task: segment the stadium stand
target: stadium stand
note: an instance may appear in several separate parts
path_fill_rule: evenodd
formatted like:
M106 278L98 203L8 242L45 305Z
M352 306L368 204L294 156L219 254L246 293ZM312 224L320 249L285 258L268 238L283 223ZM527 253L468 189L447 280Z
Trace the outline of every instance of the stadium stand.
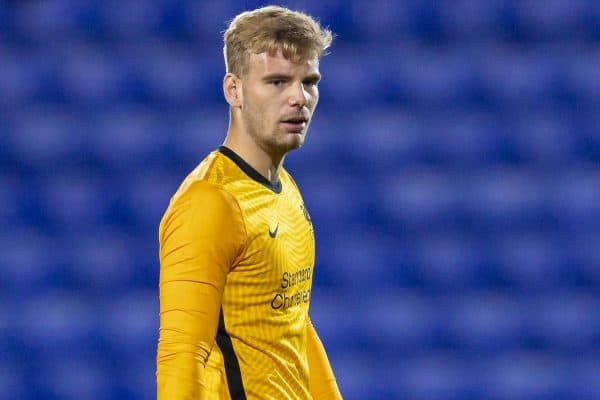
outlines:
M461 0L452 2L371 0L279 1L315 14L338 35L330 54L322 60L321 100L305 148L289 156L285 164L300 185L315 228L318 255L310 310L347 400L395 399L444 400L600 399L600 97L600 2L589 0ZM227 109L221 94L223 65L220 35L230 17L260 2L173 0L0 1L0 398L28 400L148 400L154 398L158 268L157 227L170 196L188 171L221 142L227 127Z

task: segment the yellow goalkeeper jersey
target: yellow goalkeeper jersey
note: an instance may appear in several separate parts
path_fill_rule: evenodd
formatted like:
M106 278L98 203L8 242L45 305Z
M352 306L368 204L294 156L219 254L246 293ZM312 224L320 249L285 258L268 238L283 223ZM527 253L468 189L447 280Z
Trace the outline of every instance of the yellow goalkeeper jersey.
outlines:
M340 398L324 352L308 316L314 265L314 239L311 221L296 184L283 167L277 183L271 183L231 150L222 146L207 157L183 182L171 200L159 227L160 257L160 330L157 357L157 391L159 400L242 399L281 400L312 399L319 390L329 393L322 398ZM310 359L325 361L313 371L309 370ZM334 389L320 387L322 380ZM315 371L322 375L314 379Z

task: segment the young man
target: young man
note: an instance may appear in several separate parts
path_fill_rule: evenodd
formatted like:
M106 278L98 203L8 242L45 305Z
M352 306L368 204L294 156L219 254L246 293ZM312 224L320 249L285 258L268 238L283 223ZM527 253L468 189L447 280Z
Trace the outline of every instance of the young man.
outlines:
M314 237L309 215L294 181L282 166L286 153L301 147L318 100L319 60L331 43L332 35L309 16L283 8L270 6L237 15L224 34L226 71L223 83L224 96L230 106L230 123L224 144L205 158L185 180L173 197L160 225L160 333L157 358L157 391L159 400L267 399L272 400L313 399L318 400L341 399L327 356L308 315L314 264Z

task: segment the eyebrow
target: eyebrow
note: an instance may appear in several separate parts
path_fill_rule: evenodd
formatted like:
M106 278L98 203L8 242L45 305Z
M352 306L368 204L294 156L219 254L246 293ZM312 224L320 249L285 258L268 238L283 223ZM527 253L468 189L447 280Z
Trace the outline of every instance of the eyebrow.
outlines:
M291 75L289 75L278 73L273 73L275 74L270 74L263 77L262 80L266 81L281 80L288 80L292 78Z
M291 80L293 77L290 75L278 73L275 73L264 76L261 80L266 81L283 80L284 81ZM303 81L307 80L311 80L318 81L321 79L321 75L318 73L314 73L307 75L303 80Z

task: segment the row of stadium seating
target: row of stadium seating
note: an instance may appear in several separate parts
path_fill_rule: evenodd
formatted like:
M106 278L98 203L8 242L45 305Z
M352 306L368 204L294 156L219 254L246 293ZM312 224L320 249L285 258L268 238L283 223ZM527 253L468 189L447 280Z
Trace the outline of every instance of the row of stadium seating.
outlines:
M436 167L441 165L454 170L481 165L512 166L518 175L520 165L531 165L534 176L550 172L548 168L565 167L584 162L596 162L600 153L600 117L592 111L567 111L563 109L498 113L463 108L455 112L405 108L356 111L337 111L332 104L321 104L301 155L292 154L290 158L299 168L308 169L318 161L337 165L341 162L347 174L364 174L366 169L396 168L414 165ZM175 159L183 167L191 169L202 151L209 151L219 145L227 128L227 121L221 116L227 112L224 105L216 104L202 108L192 107L186 110L156 112L152 107L136 107L90 112L64 107L16 109L2 114L3 125L0 129L0 154L6 160L17 160L20 168L37 168L48 163L53 165L56 173L69 171L74 167L89 169L100 174L104 171L140 174L151 163L154 169L171 168ZM375 151L379 156L375 163L371 155ZM511 172L498 171L498 178ZM340 151L330 151L334 146Z
M336 0L318 2L292 1L287 6L299 9L308 9L327 24L335 22L335 32L343 37L358 41L394 41L409 37L418 37L428 40L496 37L522 40L559 39L563 38L583 40L590 38L598 38L597 21L600 16L600 7L595 0L507 1L502 0L437 2L429 0L392 1L382 0L350 2L342 5ZM178 40L201 40L218 35L225 27L224 18L230 18L240 11L240 3L234 0L225 0L218 3L189 0L159 1L129 0L125 2L116 0L96 1L47 0L43 2L27 1L7 1L0 6L0 23L4 26L3 35L37 41L70 37L85 37L95 39L130 41L151 36L160 36ZM264 4L257 1L245 1L243 6L250 8Z
M596 66L600 61L600 53L594 44L538 44L526 49L512 45L492 43L468 44L451 44L425 48L415 41L401 44L357 45L342 44L336 48L334 66L325 59L322 66L324 78L322 82L323 100L331 105L357 108L365 101L389 101L412 106L441 107L455 106L470 107L503 107L518 109L520 105L536 106L576 106L577 110L600 102L600 71ZM25 50L0 40L0 105L26 104L44 102L94 107L131 103L180 106L192 104L222 103L220 83L224 69L219 46L199 50L195 44L175 45L163 41L111 46L79 41L71 44L35 45ZM380 55L391 52L400 56L397 62L389 63ZM361 54L361 64L353 63L356 54Z
M595 310L597 303L595 294L583 291L551 293L533 298L495 292L465 293L457 297L431 296L412 290L400 292L381 292L377 299L364 299L357 291L350 297L320 294L317 302L335 308L321 307L314 312L331 353L338 354L338 372L345 388L354 398L363 395L368 398L399 398L403 396L426 399L457 398L526 399L533 397L552 398L595 398L600 392L598 353L586 349L597 348L600 321ZM0 385L6 398L24 398L28 390L33 398L87 399L132 398L152 398L153 390L150 377L153 373L153 358L145 349L156 344L156 298L153 290L142 290L102 302L84 299L71 293L57 292L40 293L20 303L1 302L1 333L4 339L0 345L2 363L8 362L15 367L0 369ZM8 316L18 312L20 317L16 324ZM333 321L330 315L343 315L347 317ZM473 296L480 300L473 304Z
M364 184L370 186L371 193L363 193L351 187L353 171L299 179L304 190L308 206L315 205L315 215L327 223L341 217L366 224L378 217L383 225L388 220L391 230L400 236L403 232L424 231L479 232L486 229L495 228L504 234L530 231L544 235L588 233L598 229L600 216L598 172L591 163L578 167L571 167L555 174L551 171L530 169L527 173L517 173L514 167L489 167L484 171L469 173L462 171L441 171L431 166L407 170L401 174L368 181L366 175ZM167 206L170 193L178 186L178 176L160 173L148 175L130 173L117 179L95 176L86 179L83 172L55 172L51 178L40 176L34 187L17 181L8 174L0 174L0 188L5 189L0 197L7 206L0 214L10 222L30 220L33 227L60 227L66 229L80 227L84 231L107 220L147 230L157 226L157 219ZM333 211L316 207L317 203L340 203ZM357 199L349 205L341 200L354 195ZM328 191L319 190L319 182L328 182ZM330 231L326 223L321 229Z
M319 282L314 283L343 293L358 289L357 284L375 284L382 279L392 287L422 286L429 289L510 288L517 290L528 288L545 289L568 287L593 287L600 283L600 274L597 268L600 258L598 237L591 239L585 234L566 238L558 235L527 232L490 235L485 239L473 239L460 232L447 231L439 233L425 231L416 239L367 235L357 230L346 232L349 236L327 237L336 233L317 228L319 242L317 263ZM0 235L7 248L0 256L0 262L4 265L0 288L14 294L49 288L71 287L89 290L112 288L115 293L122 293L136 287L154 287L157 273L155 235L128 235L107 228L84 232L80 227L72 233L53 238L23 229ZM368 248L356 247L367 242Z
M575 352L597 346L599 342L600 317L595 311L597 296L590 288L548 290L530 294L525 288L518 292L508 289L470 289L461 293L424 293L420 290L394 288L387 282L378 282L379 296L364 297L357 289L360 276L354 270L338 274L355 275L354 291L341 291L318 284L314 300L321 306L312 311L329 347L336 355L352 348L382 355L413 356L436 349L460 351L468 355L493 356L522 349L549 351L556 355L568 356ZM126 293L115 294L109 286L91 288L85 296L64 288L40 290L23 300L6 300L2 302L2 334L8 340L2 343L3 356L24 358L20 362L31 363L38 356L83 355L102 348L113 358L147 358L146 347L155 345L157 300L154 289L131 289ZM334 320L327 317L337 313L345 317ZM101 296L113 296L108 300L101 301ZM83 343L82 347L73 347L73 343ZM365 279L362 288L372 283ZM81 284L81 293L86 292L86 286Z

